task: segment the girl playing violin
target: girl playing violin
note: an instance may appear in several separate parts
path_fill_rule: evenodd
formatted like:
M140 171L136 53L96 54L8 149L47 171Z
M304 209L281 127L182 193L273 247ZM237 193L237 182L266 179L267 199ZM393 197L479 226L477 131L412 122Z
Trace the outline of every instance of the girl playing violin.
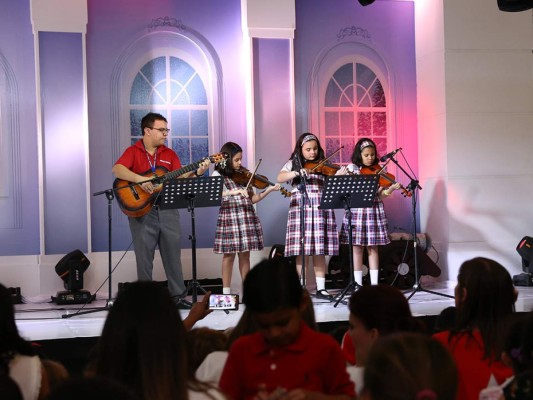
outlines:
M338 240L337 227L333 210L318 210L324 186L324 175L309 171L304 168L306 162L318 161L325 158L324 152L317 137L309 133L304 133L298 139L289 161L283 166L277 177L278 182L285 182L292 181L293 188L288 217L284 257L296 256L296 264L299 274L302 267L302 255L312 255L316 282L316 297L332 301L333 297L325 290L325 276L326 268L325 255L333 255L338 254ZM300 219L301 205L304 200L304 191L306 192L310 204L305 204L304 211L304 254L301 254L301 228ZM302 180L303 175L305 179L305 187L297 188ZM347 171L344 166L335 174L343 174Z
M378 245L385 245L390 243L388 232L387 219L384 210L382 199L388 196L401 187L400 183L396 182L387 188L380 186L378 190L373 207L351 209L352 217L352 240L353 248L354 280L358 285L362 285L363 250L366 246L368 253L369 267L371 284L375 285L378 284L379 263ZM347 166L348 173L360 174L362 168L376 166L379 160L375 143L371 140L367 138L362 138L356 144L351 158L352 163ZM341 244L349 244L349 239L348 218L345 212L340 234L340 240Z
M238 254L240 275L243 281L250 268L250 251L259 251L263 249L263 234L260 222L253 205L263 199L271 192L280 190L280 185L269 186L262 193L255 193L251 185L247 187L236 182L232 177L236 172L242 169L242 149L237 143L229 142L222 146L221 152L229 154L228 161L224 167L220 164L215 165L215 171L212 176L224 176L224 188L222 194L222 201L217 222L214 246L214 253L223 254L222 269L223 293L227 294L231 293L231 279L235 255Z

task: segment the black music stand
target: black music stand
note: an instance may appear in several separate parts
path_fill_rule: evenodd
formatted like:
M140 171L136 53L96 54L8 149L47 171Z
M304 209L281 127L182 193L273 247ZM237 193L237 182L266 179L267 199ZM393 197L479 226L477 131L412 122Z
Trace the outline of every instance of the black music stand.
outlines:
M379 175L339 175L326 178L325 187L321 200L320 209L337 209L344 208L348 215L349 265L349 283L338 296L338 299L334 305L335 308L348 292L353 293L358 285L354 280L353 273L354 268L353 263L352 218L351 208L365 208L373 206L375 197L377 195Z
M196 207L209 207L220 206L223 187L223 177L218 176L214 177L207 177L176 179L165 181L161 196L160 209L167 209L186 208L191 215L191 235L188 235L192 245L192 279L188 284L185 291L178 300L178 302L185 302L184 298L192 288L192 297L193 303L197 302L197 290L200 289L205 295L206 291L197 281L196 248L195 217L194 211Z

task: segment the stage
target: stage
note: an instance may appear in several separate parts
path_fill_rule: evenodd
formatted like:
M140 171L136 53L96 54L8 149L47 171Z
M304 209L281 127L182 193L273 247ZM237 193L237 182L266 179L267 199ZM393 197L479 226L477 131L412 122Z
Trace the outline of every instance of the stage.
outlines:
M100 335L107 312L106 310L96 310L104 307L107 301L103 298L92 302L85 307L83 311L92 310L96 311L87 314L75 315L82 305L66 305L60 306L51 302L31 304L19 304L15 305L17 325L22 336L31 341L62 339L84 337L96 337ZM422 317L438 315L444 308L454 305L454 299L423 291L416 291L409 301L413 315ZM317 323L323 323L348 322L348 306L340 302L336 308L333 303L313 298ZM244 307L241 303L241 309L227 313L220 311L214 311L203 320L198 322L196 326L205 326L219 330L224 330L235 325L241 316ZM533 287L517 287L519 294L516 306L517 311L530 311L533 307ZM424 285L423 288L441 294L453 296L455 282L448 281ZM183 317L187 314L187 310L179 310ZM410 295L412 291L405 291L406 298ZM333 294L341 292L332 290Z
M94 345L102 330L107 313L105 297L88 304L82 311L91 311L90 313L77 315L81 305L66 305L62 306L49 302L15 305L17 325L22 336L28 340L39 343L43 349L43 353L49 357L61 361L74 373L81 371L86 360L87 354ZM422 318L431 330L436 316L444 309L454 305L454 299L443 295L453 296L454 292L455 282L448 281L422 285L422 288L436 293L418 290L408 299L413 315ZM340 327L341 330L348 327L349 307L341 302L335 308L335 303L313 298L316 319L321 331L330 333ZM236 325L245 307L241 304L240 310L227 313L216 310L197 323L196 327L208 327L219 330L224 330ZM524 312L533 309L533 287L517 287L519 294L516 306L516 311ZM187 316L187 310L179 310L182 317ZM412 289L404 292L407 298L412 294ZM329 290L335 295L342 290Z

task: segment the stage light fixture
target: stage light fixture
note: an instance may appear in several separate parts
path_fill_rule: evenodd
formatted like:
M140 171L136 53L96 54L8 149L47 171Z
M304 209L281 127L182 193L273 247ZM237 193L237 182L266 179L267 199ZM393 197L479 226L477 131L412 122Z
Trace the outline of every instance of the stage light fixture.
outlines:
M520 12L528 10L533 8L533 0L497 0L499 10L506 12Z
M533 258L533 238L528 236L524 236L521 240L517 246L516 249L518 253L522 259L522 267L523 273L518 275L513 275L513 283L517 286L533 286L533 265L531 262Z
M358 0L359 3L363 6L367 6L373 3L376 0Z
M56 297L51 299L58 304L83 304L92 301L92 296L89 291L83 289L83 274L89 266L90 262L81 250L77 249L67 254L59 261L55 267L55 272L64 282L65 291L58 292Z

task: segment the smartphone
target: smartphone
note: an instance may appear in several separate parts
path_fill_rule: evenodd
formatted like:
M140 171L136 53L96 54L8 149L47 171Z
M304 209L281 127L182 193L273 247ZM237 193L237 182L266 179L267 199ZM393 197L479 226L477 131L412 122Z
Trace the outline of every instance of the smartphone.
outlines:
M239 304L239 294L211 294L209 298L209 303L208 308L212 310L238 310Z

